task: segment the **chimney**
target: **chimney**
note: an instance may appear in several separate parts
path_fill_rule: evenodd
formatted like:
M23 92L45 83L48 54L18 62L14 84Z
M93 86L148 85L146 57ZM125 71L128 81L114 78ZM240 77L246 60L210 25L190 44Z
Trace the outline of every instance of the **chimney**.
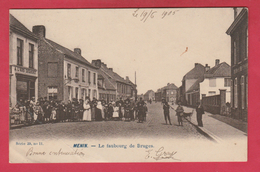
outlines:
M169 84L171 83L167 83L167 86L171 85Z
M95 60L92 60L92 65L93 65L99 68L101 67L101 60L99 59Z
M205 70L206 72L210 69L210 65L209 67L207 63L205 66Z
M234 20L237 16L237 7L232 8L234 9Z
M195 68L198 64L199 63L195 63Z
M81 54L81 49L79 48L74 48L74 52L79 54L80 56Z
M126 81L129 81L129 77L127 75L126 77Z
M220 60L218 59L216 59L215 62L215 66L217 66L219 64Z
M46 31L45 26L43 25L36 25L38 26L33 26L33 30L32 28L33 33L39 36L40 37L45 37Z
M113 71L113 68L109 68L109 70Z

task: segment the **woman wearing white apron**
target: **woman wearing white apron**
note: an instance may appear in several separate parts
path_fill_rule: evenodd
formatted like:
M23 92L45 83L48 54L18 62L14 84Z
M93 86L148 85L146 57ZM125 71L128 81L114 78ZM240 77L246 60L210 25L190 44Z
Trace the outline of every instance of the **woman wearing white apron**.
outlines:
M84 110L83 115L83 121L91 121L91 108L89 103L90 99L88 98L86 98L85 103L83 105Z
M115 105L117 104L113 102L113 110L114 110L113 114L113 118L117 120L119 119L119 107Z

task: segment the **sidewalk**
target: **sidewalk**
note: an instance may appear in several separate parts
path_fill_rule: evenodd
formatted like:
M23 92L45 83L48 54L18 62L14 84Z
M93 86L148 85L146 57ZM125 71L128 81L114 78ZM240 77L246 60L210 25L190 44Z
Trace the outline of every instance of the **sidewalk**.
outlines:
M188 116L187 120L191 123L199 130L207 136L207 135L213 139L218 142L222 142L224 140L234 138L242 138L246 139L247 135L246 130L247 132L247 123L234 119L233 119L219 115L214 115L210 113L206 112L205 113L202 118L203 123L203 127L201 127L197 126L196 112L195 109L190 121L190 119ZM192 112L192 108L187 107L183 107L185 112Z

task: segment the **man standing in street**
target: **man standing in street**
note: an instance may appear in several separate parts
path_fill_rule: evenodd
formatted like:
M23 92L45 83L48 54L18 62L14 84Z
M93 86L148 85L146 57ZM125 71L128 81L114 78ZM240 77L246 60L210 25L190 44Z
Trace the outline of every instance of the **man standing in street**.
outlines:
M173 125L171 123L169 111L170 107L168 103L165 99L162 99L163 106L164 114L166 124L167 126L167 118L168 120L170 125Z
M201 102L197 102L196 113L197 111L197 118L198 126L203 127L202 118L202 114L204 114L204 110L200 103Z

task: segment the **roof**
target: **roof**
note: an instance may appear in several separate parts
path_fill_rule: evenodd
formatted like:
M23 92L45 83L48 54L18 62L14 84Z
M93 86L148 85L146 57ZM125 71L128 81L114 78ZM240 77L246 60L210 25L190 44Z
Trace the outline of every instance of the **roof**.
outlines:
M243 19L247 19L248 17L248 10L247 8L243 8L243 9L235 19L231 25L226 32L228 35L231 35L241 23Z
M52 46L57 50L62 53L70 57L71 58L75 59L95 69L96 69L98 68L94 66L83 57L79 54L69 49L64 47L53 41L46 38L44 38L47 42L51 44L51 46Z
M190 79L197 79L204 75L205 70L204 66L198 63L196 63L194 68L184 75L183 80Z
M107 75L109 79L113 79L114 81L119 82L130 85L136 85L134 84L130 81L131 80L127 81L115 72L111 70L104 65L101 65L100 70L101 68L101 71Z
M9 23L10 29L23 35L26 37L27 37L35 41L37 41L38 37L37 35L36 35L28 29L19 21L11 14L9 14Z
M154 92L153 90L149 90L143 95L147 95L151 93L151 92L155 93Z
M104 79L104 87L99 86L100 88L112 90L116 90L116 86L113 84L113 80L106 75L100 68L98 71L99 75L101 75Z
M173 83L170 84L162 88L163 89L171 90L176 89L178 89L178 87Z
M204 76L205 78L220 77L231 77L231 69L230 65L229 65L225 62L223 62L213 67L206 72L205 72Z

